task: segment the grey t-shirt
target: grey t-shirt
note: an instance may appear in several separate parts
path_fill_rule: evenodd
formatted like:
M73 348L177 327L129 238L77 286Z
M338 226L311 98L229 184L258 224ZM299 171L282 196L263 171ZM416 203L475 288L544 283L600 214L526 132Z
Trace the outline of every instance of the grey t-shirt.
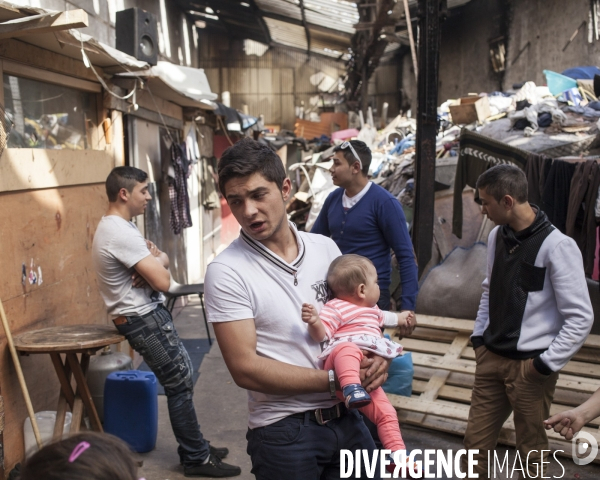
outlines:
M142 288L132 288L132 276L135 271L133 266L151 254L142 235L133 223L115 215L103 216L94 235L92 251L92 257L97 276L101 294L107 307L108 313L115 316L124 315L143 315L155 309L157 305L164 301L164 296L159 292L154 291L149 285Z

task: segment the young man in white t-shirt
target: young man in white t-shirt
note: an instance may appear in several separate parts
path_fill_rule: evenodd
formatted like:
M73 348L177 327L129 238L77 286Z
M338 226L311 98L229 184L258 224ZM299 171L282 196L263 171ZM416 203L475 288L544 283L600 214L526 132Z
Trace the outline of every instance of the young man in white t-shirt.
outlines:
M148 192L147 174L137 168L125 166L114 168L106 180L106 189L109 202L108 212L101 220L94 235L92 255L101 294L118 331L126 337L132 347L141 354L165 390L172 428L179 445L178 452L186 477L229 477L241 474L239 467L224 463L220 460L227 455L228 449L212 447L202 436L193 404L192 365L188 354L175 330L170 312L163 306L164 297L161 292L167 291L170 285L169 262L168 256L149 241L145 240L137 228L131 221L132 216L142 215L151 196Z
M248 390L249 410L248 450L253 466L252 472L258 480L311 480L340 478L340 450L375 449L375 444L357 411L347 411L337 398L334 371L323 371L317 357L321 351L320 344L312 339L301 317L302 304L308 302L320 309L328 298L326 275L330 262L341 253L332 240L323 236L300 232L287 220L285 206L292 187L280 159L270 148L250 139L243 139L225 152L218 165L219 186L241 228L240 236L209 265L205 279L205 295L208 320L212 323L226 363L237 385ZM364 386L370 392L385 381L388 362L380 357L364 358L363 368Z

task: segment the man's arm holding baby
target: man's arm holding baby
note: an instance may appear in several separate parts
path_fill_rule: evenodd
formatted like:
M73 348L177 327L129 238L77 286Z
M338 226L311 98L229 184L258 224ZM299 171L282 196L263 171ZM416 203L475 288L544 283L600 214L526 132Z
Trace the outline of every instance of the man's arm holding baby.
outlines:
M268 394L289 395L329 392L329 380L327 371L296 366L259 356L256 351L256 332L254 319L235 320L237 321L213 323L216 336L226 364L236 384L242 388ZM364 358L361 364L361 374L362 384L369 392L382 385L387 377L386 373L390 362L380 357L372 358Z
M247 288L243 280L236 271L229 266L213 261L208 267L205 279L205 298L208 320L213 324L216 336L226 364L236 384L243 388L263 393L291 395L306 393L314 393L329 392L329 381L328 372L317 369L301 367L267 358L257 353L257 337L255 320L253 316L252 302ZM369 391L376 389L385 382L389 362L381 356L362 360L360 373L363 386Z
M227 322L213 323L216 336L226 364L237 385L245 389L269 394L288 395L322 392L329 392L329 382L327 372L308 368L300 367L259 356L256 351L257 342L254 318Z

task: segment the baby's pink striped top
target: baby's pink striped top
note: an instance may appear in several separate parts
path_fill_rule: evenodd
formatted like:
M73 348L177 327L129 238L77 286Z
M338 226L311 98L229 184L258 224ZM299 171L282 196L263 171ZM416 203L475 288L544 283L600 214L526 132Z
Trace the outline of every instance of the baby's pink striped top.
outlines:
M377 337L382 337L380 328L383 324L384 315L377 305L373 307L362 307L340 299L334 299L327 302L323 307L319 315L326 331L327 338L331 339L335 337L364 334Z

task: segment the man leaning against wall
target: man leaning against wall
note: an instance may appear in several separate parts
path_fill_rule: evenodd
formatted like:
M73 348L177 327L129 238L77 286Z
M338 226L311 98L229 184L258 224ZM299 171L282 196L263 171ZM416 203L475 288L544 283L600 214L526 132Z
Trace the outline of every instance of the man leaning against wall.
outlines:
M168 291L170 283L169 257L150 241L145 240L131 219L144 213L147 204L151 199L148 189L147 174L142 170L128 166L114 168L106 180L106 190L109 202L108 210L99 223L94 236L92 254L101 294L118 331L126 337L131 347L142 356L165 390L172 429L179 445L178 452L186 477L229 477L241 474L239 467L224 463L221 459L227 455L229 449L212 447L201 433L193 403L193 369L189 356L174 327L170 312L163 305L164 297L161 292Z

